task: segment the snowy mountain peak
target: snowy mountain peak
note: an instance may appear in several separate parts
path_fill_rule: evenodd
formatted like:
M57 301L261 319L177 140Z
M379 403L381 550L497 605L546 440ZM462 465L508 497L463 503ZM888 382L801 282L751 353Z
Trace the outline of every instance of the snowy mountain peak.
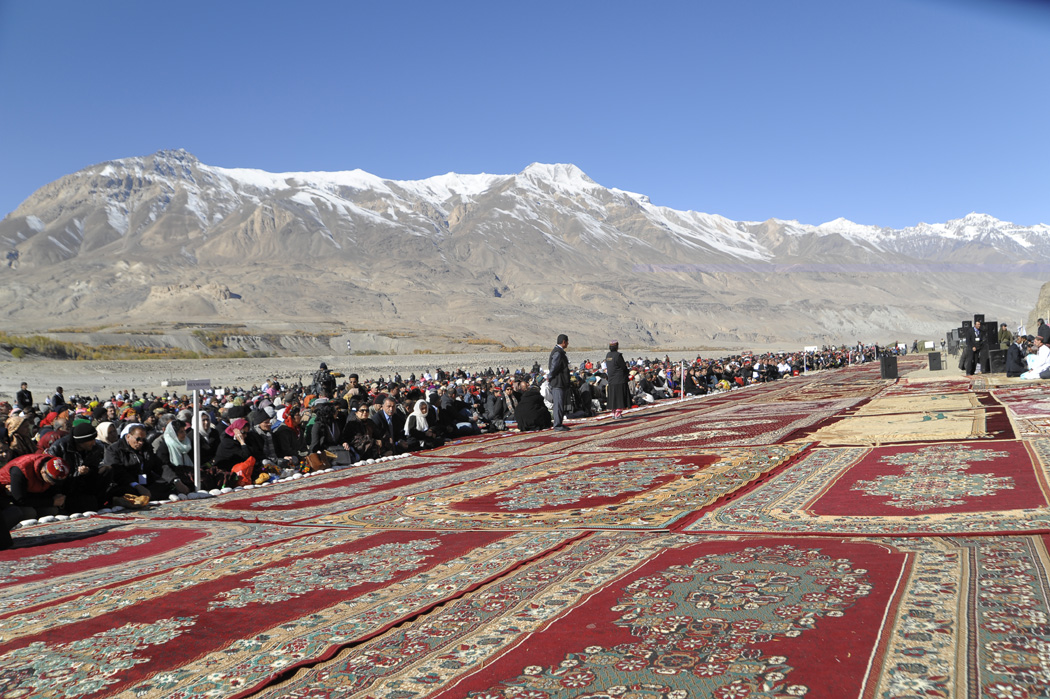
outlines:
M565 189L592 189L601 187L574 164L546 164L534 162L523 170L520 175L527 178L541 180Z

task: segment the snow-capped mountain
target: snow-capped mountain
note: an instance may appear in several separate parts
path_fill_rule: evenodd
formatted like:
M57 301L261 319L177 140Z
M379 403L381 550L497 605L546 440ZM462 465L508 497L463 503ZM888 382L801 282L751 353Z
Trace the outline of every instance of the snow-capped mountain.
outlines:
M552 322L567 323L600 340L611 333L643 343L758 341L769 334L786 339L853 340L858 333L891 331L930 335L974 312L1025 315L1050 264L1050 226L1019 227L982 214L898 230L859 225L842 219L814 226L793 221L737 222L720 216L656 206L644 195L601 186L573 165L535 163L513 175L450 173L416 181L387 180L363 171L279 173L205 165L183 150L106 162L69 175L40 189L0 223L0 242L8 261L1 298L15 323L96 323L120 316L151 322L178 308L177 321L289 319L315 323L329 319L378 330L487 336L509 344L546 343ZM48 281L69 280L61 296Z

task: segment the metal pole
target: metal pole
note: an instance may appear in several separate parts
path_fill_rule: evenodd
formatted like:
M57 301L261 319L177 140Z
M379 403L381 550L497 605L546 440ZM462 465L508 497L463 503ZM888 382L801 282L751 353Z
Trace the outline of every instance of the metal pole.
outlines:
M680 380L680 398L684 399L685 395L684 388L684 381L686 374L686 361L682 360Z
M200 434L199 432L201 423L199 419L199 405L198 390L193 390L193 425L194 443L193 447L194 457L194 476L195 488L199 491L201 487L200 468Z

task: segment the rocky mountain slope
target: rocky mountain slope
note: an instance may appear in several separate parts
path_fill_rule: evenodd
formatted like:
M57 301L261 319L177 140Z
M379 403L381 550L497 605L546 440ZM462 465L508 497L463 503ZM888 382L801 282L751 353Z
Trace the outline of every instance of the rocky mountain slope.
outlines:
M42 187L0 223L0 245L8 263L0 269L0 303L8 328L26 330L85 327L166 328L177 324L232 323L254 327L388 333L420 348L490 340L509 346L547 345L560 330L573 334L575 344L599 345L614 337L631 346L678 346L902 340L938 336L976 311L1015 324L1026 314L1050 268L1050 225L1024 228L983 215L898 230L859 225L841 219L816 226L791 221L737 222L718 216L656 206L644 195L599 186L575 166L534 164L516 175L443 175L418 181L387 181L363 171L278 173L208 166L181 149L94 165Z

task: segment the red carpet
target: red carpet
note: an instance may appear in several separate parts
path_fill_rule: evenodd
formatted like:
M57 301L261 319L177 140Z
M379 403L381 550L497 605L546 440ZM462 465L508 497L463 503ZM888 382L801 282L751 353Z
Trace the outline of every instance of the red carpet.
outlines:
M996 378L882 381L872 364L633 411L623 420L574 421L570 432L477 437L406 459L367 465L209 499L18 529L14 549L0 554L0 697L119 697L147 699L266 697L408 699L674 699L768 697L1046 697L1049 628L1050 442L1050 389L1040 383L986 389ZM901 358L902 373L926 358Z

